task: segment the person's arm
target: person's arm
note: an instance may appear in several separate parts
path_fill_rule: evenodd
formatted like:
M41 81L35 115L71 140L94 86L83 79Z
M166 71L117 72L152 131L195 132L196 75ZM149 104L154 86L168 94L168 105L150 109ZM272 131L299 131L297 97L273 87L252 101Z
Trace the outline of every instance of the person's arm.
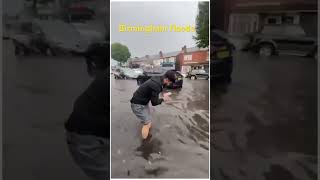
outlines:
M152 106L156 106L159 105L164 101L163 98L159 98L160 90L156 91L154 91L152 92L151 101Z

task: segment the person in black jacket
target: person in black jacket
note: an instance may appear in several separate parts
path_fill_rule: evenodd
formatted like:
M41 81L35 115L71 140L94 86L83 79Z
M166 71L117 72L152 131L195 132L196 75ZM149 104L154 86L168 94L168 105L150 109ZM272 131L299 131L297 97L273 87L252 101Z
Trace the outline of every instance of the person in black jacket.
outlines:
M163 91L163 86L167 86L175 82L176 77L175 76L175 72L173 71L167 71L164 75L163 77L153 77L148 80L141 85L140 86L134 93L132 99L130 100L131 104L131 108L134 114L140 119L143 126L141 131L142 135L142 138L145 139L148 137L150 126L151 128L151 121L150 111L148 103L151 101L152 106L156 106L161 104L164 100L166 102L171 100L168 93L164 93L162 98L159 98L159 94Z
M96 71L100 71L106 69L108 66L109 50L109 43L107 42L104 42L100 43L95 43L90 45L84 56L86 60L87 67L87 71L90 76L94 76Z
M96 180L104 180L109 179L109 141L110 137L109 120L109 105L108 107L109 99L109 84L108 71L103 71L105 72L98 73L93 81L89 86L75 101L73 106L73 110L67 121L65 122L66 138L70 153L74 160L80 167L84 171L86 175Z

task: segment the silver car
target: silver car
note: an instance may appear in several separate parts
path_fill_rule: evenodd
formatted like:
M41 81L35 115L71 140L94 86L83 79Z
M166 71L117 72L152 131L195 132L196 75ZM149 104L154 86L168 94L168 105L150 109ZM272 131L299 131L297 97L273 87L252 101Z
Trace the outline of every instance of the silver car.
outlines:
M309 56L317 58L317 37L308 37L303 29L300 25L265 25L262 30L258 33L254 33L249 35L250 39L250 43L248 46L249 49L253 50L263 56L270 56L276 54L286 54L304 56Z
M187 74L186 78L194 79L198 79L202 78L203 79L207 79L207 80L209 79L209 75L205 70L201 69L195 69L193 70Z
M15 46L15 51L17 55L22 52L26 54L39 51L45 54L50 54L55 55L59 52L65 52L84 53L88 48L89 44L73 26L64 22L60 20L34 20L30 22L25 22L21 23L20 28L12 35L12 39Z

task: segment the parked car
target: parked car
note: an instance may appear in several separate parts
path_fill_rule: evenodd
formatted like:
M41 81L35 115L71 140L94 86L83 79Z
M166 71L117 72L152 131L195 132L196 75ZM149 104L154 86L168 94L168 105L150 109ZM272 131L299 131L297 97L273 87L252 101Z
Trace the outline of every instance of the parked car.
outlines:
M217 30L213 30L211 33L210 50L210 76L214 79L220 79L228 81L226 82L231 82L232 78L231 78L233 67L233 51L235 50L235 46L232 44L228 38L228 35L226 34L222 31Z
M143 71L142 69L138 69L124 68L120 67L122 68L118 68L112 73L115 74L115 79L136 79L141 75L143 75Z
M300 25L265 25L261 31L257 33L249 34L250 42L248 45L248 49L258 53L263 56L269 56L281 53L288 54L307 56L311 56L312 57L317 58L317 37L308 37L303 29Z
M113 73L114 74L114 78L117 79L126 79L126 78L122 69L118 68L119 69L115 69Z
M88 43L72 25L66 23L60 20L34 20L30 22L23 22L18 30L12 35L12 39L15 47L15 52L18 56L22 51L25 55L34 52L41 52L45 54L50 54L55 55L59 52L85 53L89 47Z
M154 76L162 76L164 75L166 71L158 72L154 72L155 71L151 72L144 72L144 74L139 76L138 76L137 80L137 84L140 85L142 84L149 79ZM178 71L173 70L176 72L176 79L175 83L173 83L166 87L164 88L173 89L177 89L182 88L183 84L183 78L182 74Z
M144 71L142 70L144 69L138 68L132 68L132 71L137 74L140 75L142 75Z
M90 44L102 42L106 40L104 32L99 31L98 28L94 27L93 26L92 24L88 23L83 23L74 22L70 23L80 34L82 37L84 39Z
M48 44L49 43L45 42L44 34L35 23L29 22L20 22L14 25L14 30L11 36L11 38L15 48L15 54L18 55L27 55L31 53L39 53L47 54Z
M195 79L203 78L205 79L209 79L209 75L208 72L204 71L206 70L200 69L195 69L191 71L186 75L186 78Z
M168 71L169 70L175 70L175 64L170 62L164 62L161 64L161 68Z
M123 70L124 74L127 79L137 79L138 77L139 76L143 74L143 70L137 69L125 68L121 69Z

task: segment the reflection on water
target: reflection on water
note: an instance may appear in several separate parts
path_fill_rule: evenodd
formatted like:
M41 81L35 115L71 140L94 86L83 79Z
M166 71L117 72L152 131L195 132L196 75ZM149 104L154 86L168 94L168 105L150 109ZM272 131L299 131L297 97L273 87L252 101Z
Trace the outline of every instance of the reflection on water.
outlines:
M212 122L211 129L211 177L215 179L228 180L240 180L244 179L265 180L272 180L276 179L287 180L315 180L317 177L317 135L316 68L314 68L314 64L306 59L294 58L287 59L282 57L272 57L278 59L257 61L257 57L252 57L248 54L240 54L238 58L238 63L234 75L233 81L230 85L222 84L216 84L212 90L211 103ZM283 69L290 66L290 70L295 73L284 74Z
M145 140L142 141L141 146L139 146L136 150L141 152L141 155L144 159L149 160L150 154L154 153L159 154L157 153L161 154L162 150L161 148L162 142L156 138L152 138L152 136L153 135L149 134L149 137Z

